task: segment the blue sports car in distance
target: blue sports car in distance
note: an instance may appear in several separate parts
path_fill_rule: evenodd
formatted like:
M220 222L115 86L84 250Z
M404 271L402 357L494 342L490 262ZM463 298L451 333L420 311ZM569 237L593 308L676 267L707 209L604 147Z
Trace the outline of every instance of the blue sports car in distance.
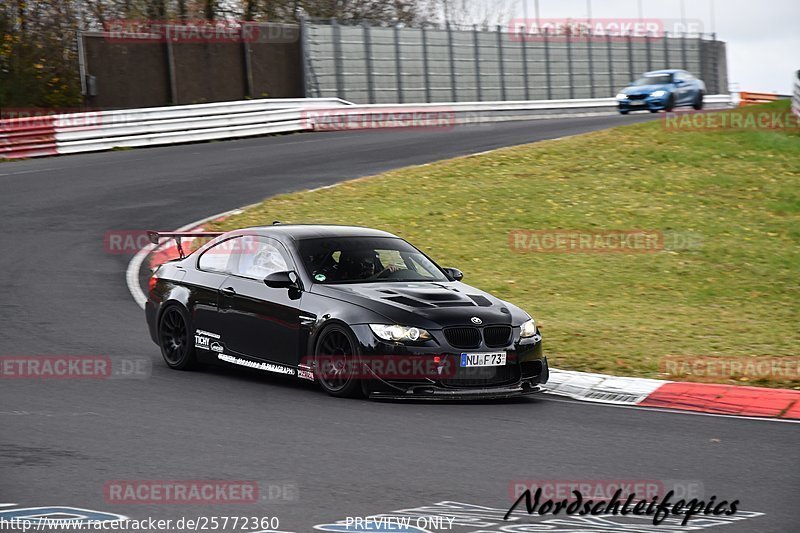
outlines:
M706 89L704 82L686 71L673 69L648 72L620 92L616 97L618 104L619 112L624 115L637 110L648 110L654 113L661 110L670 111L679 106L691 106L697 110L701 110Z

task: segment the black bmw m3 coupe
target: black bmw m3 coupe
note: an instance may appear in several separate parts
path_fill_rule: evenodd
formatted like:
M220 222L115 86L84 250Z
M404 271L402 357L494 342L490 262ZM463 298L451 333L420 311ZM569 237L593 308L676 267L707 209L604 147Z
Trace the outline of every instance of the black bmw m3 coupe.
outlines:
M235 365L316 382L332 396L396 399L461 399L506 398L538 392L549 377L548 363L542 352L542 338L533 318L520 308L461 282L462 273L454 268L443 268L405 240L381 230L345 226L276 224L221 233L149 233L154 244L168 237L176 240L182 257L159 266L150 279L146 315L151 337L159 345L166 364L175 369L189 369L201 362ZM180 239L200 236L212 239L186 256Z

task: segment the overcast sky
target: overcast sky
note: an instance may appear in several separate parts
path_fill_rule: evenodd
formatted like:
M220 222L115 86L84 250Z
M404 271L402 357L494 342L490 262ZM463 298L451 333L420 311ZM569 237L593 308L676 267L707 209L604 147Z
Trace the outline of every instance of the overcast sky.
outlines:
M726 42L730 82L734 90L764 91L791 94L793 73L800 68L800 0L688 0L684 0L686 19L700 19L707 33L716 31L719 39ZM640 1L644 18L658 18L681 19L681 0L539 0L540 18L587 17L587 2L591 1L592 18L637 18ZM518 0L513 17L522 17L525 1L530 18L534 17L536 0ZM711 9L712 1L715 15L712 25Z

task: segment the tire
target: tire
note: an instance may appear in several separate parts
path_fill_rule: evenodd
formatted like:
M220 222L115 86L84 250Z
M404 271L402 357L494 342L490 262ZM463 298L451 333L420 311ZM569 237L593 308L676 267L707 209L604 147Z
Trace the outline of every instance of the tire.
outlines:
M666 112L670 112L674 110L675 104L675 99L674 94L670 94L670 95L667 102L665 106L665 110Z
M627 115L629 114L629 110L621 110L619 111L621 115Z
M187 312L182 306L175 304L164 309L159 320L158 335L162 355L166 363L170 368L178 370L189 370L197 366L195 350L192 342L193 337L190 333L190 323Z
M704 94L701 90L699 93L692 106L694 110L702 110L704 106Z
M657 113L660 111L656 109L650 109L648 110L652 113Z
M321 332L315 347L315 372L317 380L323 390L333 397L348 398L362 397L363 391L360 376L354 376L358 357L357 344L353 335L349 329L342 325L335 324L327 327Z

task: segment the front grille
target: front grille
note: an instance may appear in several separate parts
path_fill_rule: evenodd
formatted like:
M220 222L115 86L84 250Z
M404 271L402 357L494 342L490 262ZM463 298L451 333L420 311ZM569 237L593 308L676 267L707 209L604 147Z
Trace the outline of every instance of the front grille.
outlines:
M515 364L504 365L506 366L494 367L469 367L471 368L458 367L455 377L441 380L442 385L453 387L476 387L497 386L515 382L519 380L519 366Z
M510 340L512 329L510 326L488 326L484 328L484 338L485 344L489 347L503 347L507 346Z
M648 95L646 94L636 94L632 95L628 95L628 99L633 100L641 100L646 99Z
M444 328L444 334L446 339L450 345L456 348L476 348L480 346L481 338L479 328L469 327L452 327L450 328Z

